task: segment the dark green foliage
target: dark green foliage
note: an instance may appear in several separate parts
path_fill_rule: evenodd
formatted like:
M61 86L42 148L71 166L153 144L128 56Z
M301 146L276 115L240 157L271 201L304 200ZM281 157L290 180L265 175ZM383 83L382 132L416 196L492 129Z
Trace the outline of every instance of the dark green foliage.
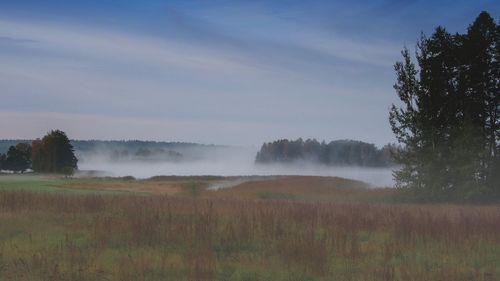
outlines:
M53 130L41 139L34 140L32 143L33 170L37 172L72 174L75 169L77 169L77 158L75 157L73 147L70 142L65 133L59 130Z
M29 144L25 143L20 143L15 146L11 146L8 151L6 155L0 156L0 169L13 171L14 172L24 172L31 167L31 148Z
M6 156L5 154L0 154L0 171L3 170L4 170L4 168Z
M399 188L407 188L424 199L444 200L448 199L469 200L481 198L498 192L499 134L500 109L498 52L499 48L499 25L484 11L478 17L465 34L450 34L442 27L438 27L430 38L422 36L417 46L416 56L419 68L415 66L407 49L402 50L403 61L396 63L397 82L394 87L403 105L399 106L392 105L389 120L394 133L405 149L396 156L396 161L404 166L394 174Z
M304 141L300 138L296 141L285 139L279 140L263 144L256 157L256 163L289 163L299 161L308 161L327 165L344 166L360 166L377 167L388 166L392 164L392 155L391 151L396 151L395 146L387 145L382 149L378 149L375 145L359 141L347 140L339 140L328 143L323 142L319 143L316 139L309 139Z

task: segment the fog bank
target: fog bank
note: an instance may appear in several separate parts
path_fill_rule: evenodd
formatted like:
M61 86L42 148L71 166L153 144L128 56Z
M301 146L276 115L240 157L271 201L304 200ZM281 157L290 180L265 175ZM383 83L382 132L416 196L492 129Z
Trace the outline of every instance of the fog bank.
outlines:
M138 178L146 178L154 176L163 175L191 176L196 175L235 176L243 176L256 175L260 176L279 175L329 176L334 176L358 180L368 183L375 187L380 187L393 186L392 171L390 168L339 167L335 167L306 163L282 164L255 164L254 161L256 150L244 148L240 149L231 148L224 150L218 149L211 152L213 153L205 153L202 158L186 161L115 161L104 158L96 157L81 157L79 164L79 169L84 170L101 171L104 175L113 176L132 176Z

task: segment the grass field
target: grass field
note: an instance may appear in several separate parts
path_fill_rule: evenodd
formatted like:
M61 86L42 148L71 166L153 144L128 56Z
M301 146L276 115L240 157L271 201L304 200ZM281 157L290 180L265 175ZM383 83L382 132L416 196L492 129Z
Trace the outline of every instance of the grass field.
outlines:
M318 177L223 178L217 177L161 177L145 180L122 178L85 178L75 179L38 175L0 175L0 280L284 280L500 280L500 206L418 205L397 203L397 194L391 189L369 189L362 183L338 178ZM215 190L210 188L218 185L226 187Z

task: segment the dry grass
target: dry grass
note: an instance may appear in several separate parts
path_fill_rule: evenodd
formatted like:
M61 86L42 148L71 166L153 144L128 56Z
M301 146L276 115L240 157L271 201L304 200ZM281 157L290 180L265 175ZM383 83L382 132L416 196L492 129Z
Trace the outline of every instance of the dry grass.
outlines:
M65 195L54 193L0 192L0 280L298 280L500 280L500 206L415 205L320 202L281 200L253 200L259 192L291 193L299 197L313 190L311 198L340 198L339 194L352 199L352 191L330 184L343 181L338 179L297 177L276 179L270 182L246 183L234 189L218 191L213 198L205 191L194 198L190 196L76 195ZM303 184L312 182L318 185L308 186ZM372 192L359 186L360 191Z
M241 184L230 188L221 189L216 191L203 193L208 198L226 198L249 199L266 199L303 201L326 202L358 202L379 202L390 201L395 190L388 188L378 188L372 189L366 184L362 182L335 177L295 176L280 177L250 181Z
M122 191L138 193L146 193L158 195L177 195L183 192L183 183L179 182L159 182L149 181L151 182L143 181L113 181L101 182L101 183L93 181L94 182L77 181L79 182L71 182L64 185L64 188L74 189L81 190L97 190L118 191Z

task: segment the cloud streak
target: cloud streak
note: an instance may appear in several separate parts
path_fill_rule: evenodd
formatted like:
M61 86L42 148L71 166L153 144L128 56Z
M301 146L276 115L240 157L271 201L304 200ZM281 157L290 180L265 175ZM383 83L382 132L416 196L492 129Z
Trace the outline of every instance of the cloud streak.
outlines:
M61 126L71 128L69 120L82 128L74 137L89 138L151 138L252 145L276 138L314 137L322 139L352 138L382 144L394 140L387 121L387 107L396 100L392 88L394 78L392 67L408 35L415 40L422 24L425 29L429 22L410 22L402 17L411 7L417 15L423 15L419 8L430 4L423 1L394 5L384 0L362 3L323 1L305 4L301 1L213 1L150 1L146 3L115 1L99 1L71 2L26 0L21 2L0 2L0 112L8 129L0 131L0 138L26 137L27 129L37 130L24 120L30 120L45 130ZM454 9L472 14L480 7L467 8L461 1ZM393 31L377 34L373 33L375 26ZM29 136L34 137L44 133L36 131Z
M286 59L281 58L269 60L265 53L251 53L249 49L198 44L192 42L132 34L113 30L97 30L76 26L62 27L50 24L0 20L0 34L4 37L32 43L1 51L0 82L5 90L2 94L2 110L25 112L50 112L94 114L116 118L149 118L171 123L174 119L177 125L175 131L185 131L183 120L212 120L216 122L236 123L250 132L256 132L260 135L253 138L243 137L245 130L228 131L216 133L222 137L218 142L225 143L232 139L236 144L257 144L272 137L299 136L321 137L318 118L338 118L348 100L348 87L317 75L317 69L336 68L304 56L290 59L298 53L297 47L281 48L271 41L267 48L281 49ZM217 142L214 137L199 137L210 132L201 130L205 125L191 126L192 134L178 135L187 138ZM107 138L148 136L139 123L128 136L109 129ZM312 128L303 130L303 134L291 129L285 124L291 122L303 122L307 120L314 124ZM343 104L324 103L335 99L335 95L344 99ZM276 104L285 104L290 111L276 111ZM350 74L344 67L335 80ZM361 137L351 133L342 134L340 129L338 137ZM250 123L258 123L260 127L250 128ZM176 137L171 135L161 135L165 138ZM282 135L267 133L280 131ZM275 130L268 130L268 126L274 126ZM51 120L47 124L57 125ZM123 131L131 129L129 125Z

